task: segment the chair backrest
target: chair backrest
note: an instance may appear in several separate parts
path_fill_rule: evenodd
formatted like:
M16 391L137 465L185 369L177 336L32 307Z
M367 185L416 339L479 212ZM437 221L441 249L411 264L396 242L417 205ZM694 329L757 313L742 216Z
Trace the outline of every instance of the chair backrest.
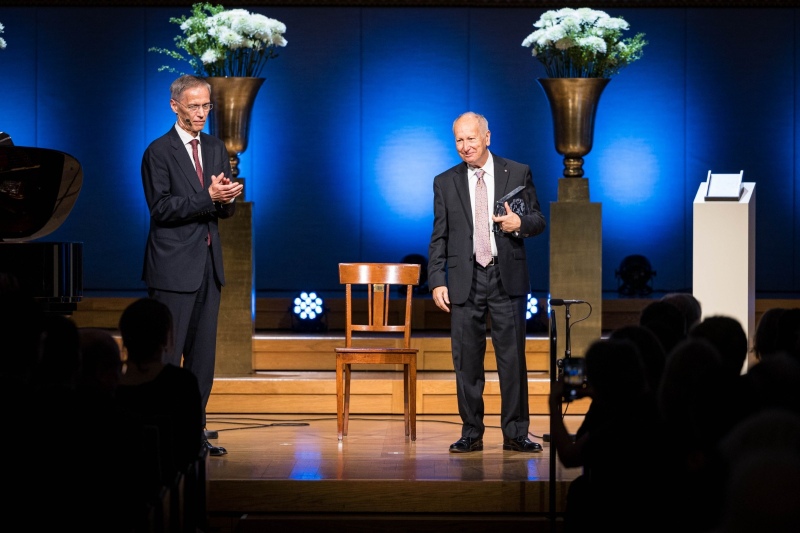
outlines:
M386 333L403 333L403 348L410 348L413 288L419 284L421 265L412 263L339 263L339 282L345 285L346 295L346 347L352 347L353 332ZM404 314L399 318L392 321L390 313L391 285L405 286L405 299ZM365 285L367 292L367 314L357 315L354 310L353 286Z

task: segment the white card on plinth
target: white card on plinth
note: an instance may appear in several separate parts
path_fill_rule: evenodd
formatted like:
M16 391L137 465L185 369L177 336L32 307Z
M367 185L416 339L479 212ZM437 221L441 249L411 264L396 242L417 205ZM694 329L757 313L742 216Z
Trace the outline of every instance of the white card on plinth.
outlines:
M743 170L738 174L713 174L709 170L707 180L707 188L705 200L724 200L737 201L741 198L742 190Z

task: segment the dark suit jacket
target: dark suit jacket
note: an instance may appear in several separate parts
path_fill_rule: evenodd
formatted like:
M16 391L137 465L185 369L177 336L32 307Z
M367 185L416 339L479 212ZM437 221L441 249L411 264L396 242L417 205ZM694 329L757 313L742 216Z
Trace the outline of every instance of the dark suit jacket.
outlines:
M451 304L464 304L470 293L474 263L473 241L474 231L466 162L461 163L434 177L434 225L429 249L428 280L430 289L447 284ZM540 234L545 230L546 222L541 211L529 166L493 155L494 164L495 188L495 200L499 199L520 185L525 185L522 195L527 206L527 214L521 217L521 228L518 238L509 233L495 233L501 280L506 291L512 296L526 295L531 291L524 238Z
M212 201L206 189L211 185L211 176L224 172L226 177L232 177L229 157L224 144L219 138L200 132L205 190L201 185L194 168L192 160L174 126L167 133L150 144L143 155L141 172L145 196L150 212L150 227L146 246L142 278L149 288L190 293L199 289L204 274L208 232L211 236L212 255L217 278L224 285L224 275L221 242L218 230L218 219L233 216L236 203L223 204Z

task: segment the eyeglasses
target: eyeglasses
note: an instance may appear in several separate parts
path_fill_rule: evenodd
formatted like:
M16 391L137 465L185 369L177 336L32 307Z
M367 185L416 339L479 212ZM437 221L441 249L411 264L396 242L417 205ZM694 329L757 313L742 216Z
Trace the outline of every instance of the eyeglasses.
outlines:
M206 112L214 108L212 103L208 103L200 105L196 104L186 105L176 100L175 101L179 104L185 108L192 113L196 113L202 108Z

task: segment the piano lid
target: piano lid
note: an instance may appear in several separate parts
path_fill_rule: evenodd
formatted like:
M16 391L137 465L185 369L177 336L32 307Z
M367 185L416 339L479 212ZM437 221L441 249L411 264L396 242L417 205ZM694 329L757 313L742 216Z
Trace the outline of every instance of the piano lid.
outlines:
M64 221L72 210L82 186L83 172L80 163L71 155L52 149L15 146L8 135L0 132L0 241L31 241L45 236L56 230Z

